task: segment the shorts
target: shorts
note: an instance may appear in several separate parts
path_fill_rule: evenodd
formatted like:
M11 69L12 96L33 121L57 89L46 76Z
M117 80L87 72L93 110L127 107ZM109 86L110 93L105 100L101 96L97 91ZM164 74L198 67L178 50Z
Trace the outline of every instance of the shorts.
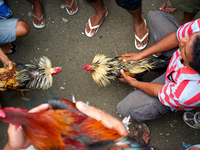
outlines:
M141 0L115 0L118 5L127 10L134 10L138 9L141 5ZM92 3L98 1L96 0L85 0L89 3Z
M0 22L0 45L2 45L6 43L10 43L16 40L16 27L18 19L13 19L13 18L11 19L1 19Z

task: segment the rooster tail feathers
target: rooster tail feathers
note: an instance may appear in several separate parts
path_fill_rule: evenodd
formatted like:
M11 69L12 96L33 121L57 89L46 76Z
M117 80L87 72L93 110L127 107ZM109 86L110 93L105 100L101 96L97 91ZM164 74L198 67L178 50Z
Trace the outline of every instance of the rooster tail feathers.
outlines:
M24 69L18 72L17 72L16 76L17 78L20 82L24 82L29 81L29 83L27 85L28 88L39 89L47 89L52 86L53 79L51 73L51 66L52 68L51 61L46 57L44 56L39 59L34 59L36 60L31 62L34 64L26 64Z

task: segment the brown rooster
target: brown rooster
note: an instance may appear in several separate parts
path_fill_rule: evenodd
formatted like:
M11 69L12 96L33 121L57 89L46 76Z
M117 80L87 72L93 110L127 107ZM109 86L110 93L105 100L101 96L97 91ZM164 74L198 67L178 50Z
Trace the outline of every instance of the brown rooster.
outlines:
M25 88L42 89L47 89L51 87L53 81L52 76L55 75L60 72L60 67L58 67L52 68L51 61L46 57L44 56L39 59L40 60L35 59L35 62L32 62L35 64L24 64L26 65L20 64L14 64L13 69L11 70L7 67L0 68L0 88L3 88L11 90L18 90L22 92L22 96L23 95L23 91L28 91L28 90L23 88L27 87Z
M140 77L146 73L151 70L165 71L168 64L169 63L168 58L164 58L158 57L159 58L151 57L147 58L137 61L131 61L125 62L122 60L126 57L120 56L122 57L108 58L102 54L97 54L94 58L91 65L90 63L82 68L88 71L91 71L93 80L99 85L101 86L105 86L111 83L110 82L109 80L114 80L117 78L118 78L122 77L120 71L122 69L124 70L127 75L137 78Z
M24 132L31 142L36 149L41 150L96 150L113 150L123 150L123 148L129 148L133 146L139 150L143 150L143 148L138 144L130 137L122 137L116 130L105 127L101 122L87 116L82 113L76 109L75 104L67 100L63 99L55 99L47 101L53 108L41 112L33 113L28 113L24 110L17 108L13 108L9 107L0 109L0 119L5 122L14 124L22 127ZM135 149L128 149L131 150L137 150Z

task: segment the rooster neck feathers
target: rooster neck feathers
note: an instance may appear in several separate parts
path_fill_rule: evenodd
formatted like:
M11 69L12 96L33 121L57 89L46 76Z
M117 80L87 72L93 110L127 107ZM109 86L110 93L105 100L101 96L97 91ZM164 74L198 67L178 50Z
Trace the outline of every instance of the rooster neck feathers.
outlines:
M86 70L90 71L91 68L92 76L93 79L98 85L103 86L110 84L110 80L114 80L117 78L121 77L120 69L121 70L122 69L129 75L133 77L137 77L137 75L140 76L151 70L153 70L157 68L166 68L168 64L168 61L166 61L160 58L156 58L152 57L143 59L138 61L132 61L124 62L123 60L124 56L112 58L108 58L104 55L100 54L97 54L94 58L91 65L90 64L89 69L87 69L88 66L86 66L82 67Z
M26 64L24 68L16 74L17 79L21 82L30 81L27 85L28 88L41 89L47 89L52 86L53 79L51 74L52 74L54 70L53 69L55 68L52 68L51 61L46 57L44 56L39 59L40 60L35 59L35 63L34 61L33 64Z

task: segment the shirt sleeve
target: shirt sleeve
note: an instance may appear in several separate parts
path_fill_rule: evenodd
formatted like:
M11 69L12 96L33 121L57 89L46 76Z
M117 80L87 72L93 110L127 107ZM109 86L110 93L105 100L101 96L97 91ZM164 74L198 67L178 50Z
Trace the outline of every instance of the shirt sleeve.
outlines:
M183 37L188 36L189 36L193 33L198 32L200 31L200 19L197 19L197 20L189 22L185 24L180 27L179 28L177 31L176 36L177 34L177 39L180 41Z
M200 88L200 83L199 85L198 81L192 81L186 80L179 83L173 83L165 84L160 90L158 94L158 97L162 104L163 104L170 107L191 107L196 106L198 101L199 101L200 95L200 93L198 89Z

